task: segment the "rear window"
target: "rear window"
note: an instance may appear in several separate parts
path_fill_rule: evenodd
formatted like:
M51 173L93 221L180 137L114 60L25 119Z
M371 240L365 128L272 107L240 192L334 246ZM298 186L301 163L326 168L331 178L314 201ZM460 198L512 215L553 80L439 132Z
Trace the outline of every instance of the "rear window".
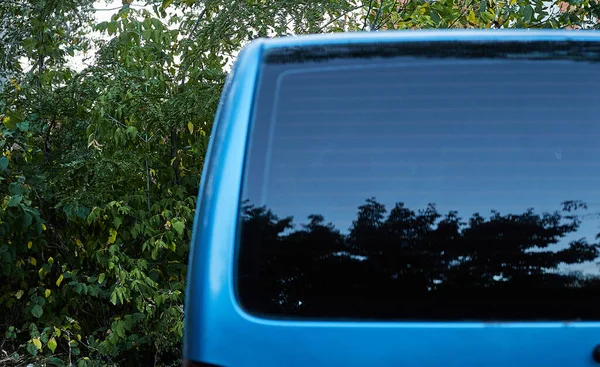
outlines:
M600 282L597 263L600 204L600 148L598 47L590 44L552 43L439 43L291 48L268 51L262 67L245 168L240 217L236 291L242 308L261 317L353 320L478 321L600 320Z

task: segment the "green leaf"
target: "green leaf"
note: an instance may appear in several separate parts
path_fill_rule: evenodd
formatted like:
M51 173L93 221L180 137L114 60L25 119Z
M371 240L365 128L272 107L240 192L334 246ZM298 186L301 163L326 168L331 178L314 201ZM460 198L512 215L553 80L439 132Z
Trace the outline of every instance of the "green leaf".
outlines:
M32 343L28 343L27 346L27 350L31 355L36 356L37 356L38 352L38 348Z
M117 23L113 21L114 22L109 22L106 27L107 27L108 33L109 35L113 35L117 30Z
M43 307L46 303L46 300L42 297L36 296L35 299L34 303L36 303Z
M13 111L7 111L6 115L10 118L11 123L14 123L12 129L15 129L17 124L23 121L25 117L25 116L21 110L15 110Z
M9 207L15 207L19 205L23 198L22 195L14 195L9 199L8 204Z
M64 278L63 275L60 275L56 282L56 285L59 286L60 286L60 285Z
M32 217L29 213L25 213L23 216L23 224L24 228L28 228L32 223Z
M12 195L20 195L27 192L24 187L24 186L20 184L15 182L16 183L11 183L9 186L9 193Z
M116 325L115 330L118 336L119 336L123 338L126 336L126 332L124 327L123 322L118 322Z
M47 274L47 272L43 267L38 270L38 275L40 280L44 280L44 279Z
M105 273L101 273L98 278L98 283L100 283L100 284L104 282L105 277Z
M133 126L129 126L126 131L127 135L131 138L134 139L137 135L137 128Z
M124 290L121 288L117 288L118 291L117 296L118 297L121 304L124 304Z
M17 122L13 119L9 118L5 118L4 120L3 118L3 122L6 128L9 129L13 130L17 128Z
M37 304L32 308L31 312L34 317L39 318L42 316L43 312L43 311L42 307L38 304Z
M29 121L22 121L24 122L17 123L18 128L23 132L25 132L29 130Z
M479 8L480 13L485 13L487 9L487 0L481 0L480 5L480 10Z
M93 297L97 297L100 291L98 287L89 287L87 291L89 295Z
M179 235L183 235L184 229L185 229L185 225L184 222L180 221L173 221L172 224L173 227Z
M96 23L95 29L101 32L106 30L107 28L108 22L104 21L105 22L101 22L97 24Z
M433 9L430 13L430 17L434 22L435 24L439 24L441 20L441 19L438 13L434 10Z
M530 22L532 18L533 13L533 9L531 5L526 5L523 10L523 14L525 22Z
M122 223L122 218L120 217L115 217L113 220L113 224L117 230L118 228L119 230L119 228Z
M117 235L117 231L116 230L111 228L109 231L109 237L107 241L107 244L111 244L115 242L116 240Z
M116 292L117 288L114 289L112 293L110 298L110 302L114 305L118 304L117 303L117 296Z
M7 157L1 157L0 160L0 170L4 170L8 168L9 161Z
M547 15L543 10L543 3L542 1L538 1L535 8L535 13L537 13L539 17L540 16L545 17L543 16Z
M53 356L49 356L47 360L49 366L58 367L67 367L67 366L62 359Z
M32 341L35 346L38 350L41 349L42 349L42 343L40 339L38 338L33 338Z

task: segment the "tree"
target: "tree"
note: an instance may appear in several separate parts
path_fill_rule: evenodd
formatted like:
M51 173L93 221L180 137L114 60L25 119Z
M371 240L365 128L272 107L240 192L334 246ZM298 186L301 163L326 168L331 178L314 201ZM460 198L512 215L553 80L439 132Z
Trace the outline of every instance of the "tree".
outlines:
M68 55L87 50L92 2L53 0L34 4L2 2L0 10L6 31L2 31L2 71L11 78L3 84L1 106L3 156L0 161L4 202L0 219L3 242L0 248L2 273L11 281L3 282L1 304L10 311L2 321L9 333L6 338L15 353L14 362L30 356L54 361L78 359L82 364L91 359L107 363L158 363L178 357L183 320L183 294L186 260L198 184L212 121L226 73L224 66L243 44L255 36L283 26L283 20L293 13L303 20L296 26L314 28L329 7L289 2L277 8L219 1L155 5L154 13L123 7L110 21L94 27L109 36L108 42L98 44L98 53L92 65L77 73L67 67ZM184 13L180 18L166 13L175 6ZM345 8L343 3L332 3L331 12ZM243 27L234 17L249 21Z
M566 28L595 29L599 27L597 20L600 15L600 9L597 3L590 1L579 2L569 1L557 1L547 2L540 0L533 1L523 0L458 0L422 1L400 0L369 0L368 4L364 29L377 30L439 28L492 28L496 29L509 28Z

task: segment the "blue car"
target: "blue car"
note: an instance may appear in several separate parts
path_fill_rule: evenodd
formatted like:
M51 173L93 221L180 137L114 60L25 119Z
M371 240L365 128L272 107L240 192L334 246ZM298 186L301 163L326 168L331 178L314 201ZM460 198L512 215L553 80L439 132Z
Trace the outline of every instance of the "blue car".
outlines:
M447 30L323 35L255 40L241 52L224 88L200 188L189 267L185 309L184 366L240 367L469 366L596 366L600 361L600 272L598 266L600 216L600 33L581 31L451 31Z

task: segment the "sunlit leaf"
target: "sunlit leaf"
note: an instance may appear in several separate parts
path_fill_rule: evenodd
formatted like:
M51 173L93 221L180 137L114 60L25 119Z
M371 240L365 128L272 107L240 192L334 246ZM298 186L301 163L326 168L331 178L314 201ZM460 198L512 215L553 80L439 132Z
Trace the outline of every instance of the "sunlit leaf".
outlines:
M111 228L109 231L109 236L107 242L107 244L113 244L116 240L117 235L117 231L116 230Z
M53 337L51 338L50 338L47 344L48 347L51 351L53 353L55 352L57 345L56 339Z

